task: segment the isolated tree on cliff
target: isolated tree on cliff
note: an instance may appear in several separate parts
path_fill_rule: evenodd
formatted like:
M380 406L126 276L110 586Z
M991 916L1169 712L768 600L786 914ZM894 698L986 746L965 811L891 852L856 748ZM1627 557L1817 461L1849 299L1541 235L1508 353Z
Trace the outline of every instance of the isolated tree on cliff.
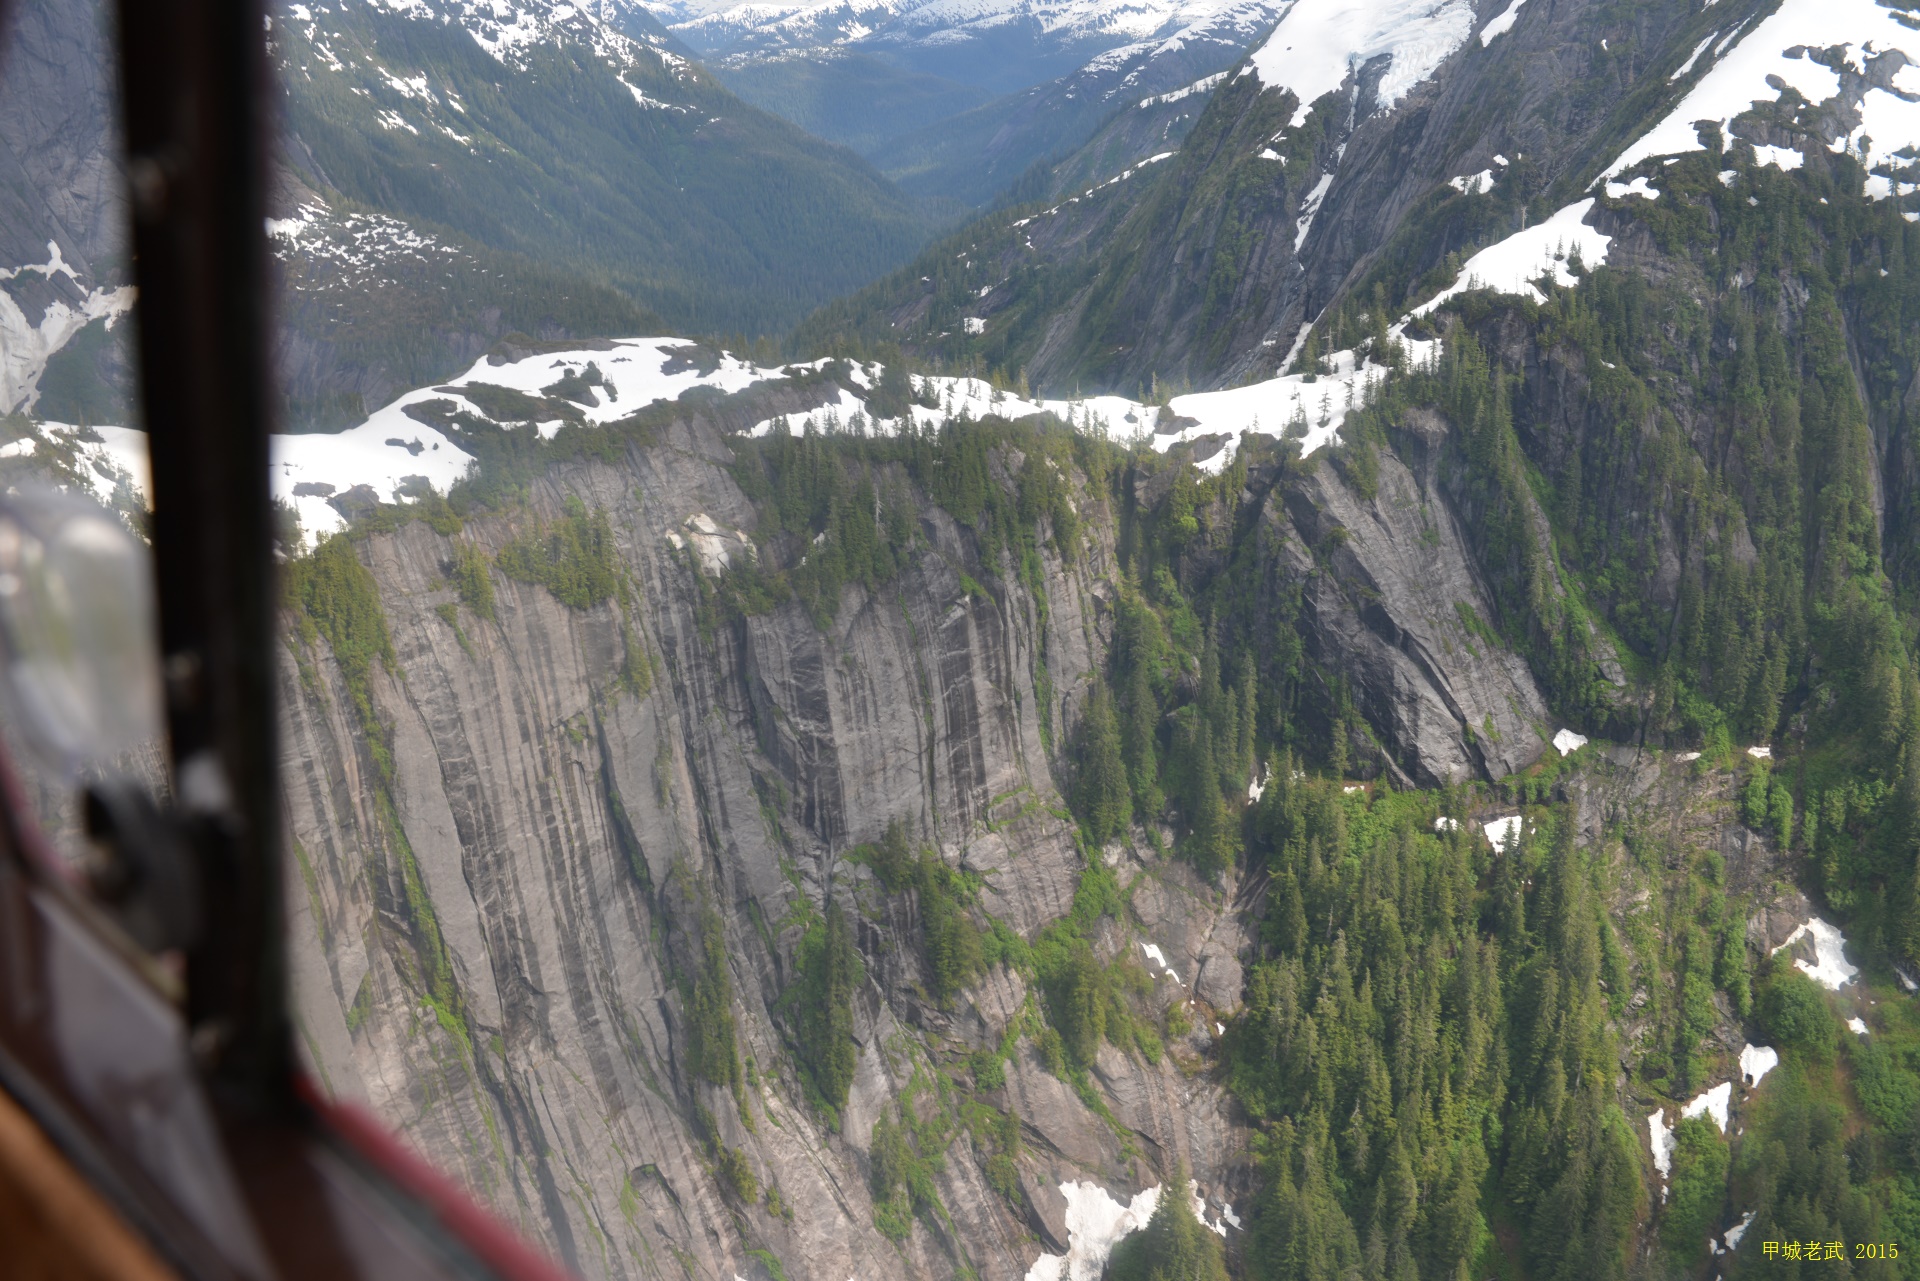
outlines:
M1121 738L1110 692L1103 681L1097 681L1089 697L1081 729L1080 771L1075 792L1076 807L1093 842L1103 846L1126 832L1132 821L1131 789L1121 750Z
M845 914L838 901L829 900L823 919L816 920L803 937L799 949L799 981L792 1002L801 1063L824 1101L836 1110L845 1106L856 1062L853 1034L852 997L863 977L863 968Z
M1235 813L1229 809L1218 787L1212 739L1202 723L1194 748L1195 756L1189 790L1190 796L1192 833L1188 840L1188 856L1200 874L1214 880L1234 864L1238 850L1238 834Z

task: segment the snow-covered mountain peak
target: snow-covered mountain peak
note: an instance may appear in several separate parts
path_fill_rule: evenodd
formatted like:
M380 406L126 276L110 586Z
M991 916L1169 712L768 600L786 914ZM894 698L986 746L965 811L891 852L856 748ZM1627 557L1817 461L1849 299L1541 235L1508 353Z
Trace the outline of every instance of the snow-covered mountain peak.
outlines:
M764 0L717 6L688 0L654 6L674 32L700 48L717 51L744 44L763 49L868 44L930 48L961 42L1018 24L1028 27L1043 41L1123 41L1132 44L1168 39L1184 29L1207 23L1223 12L1246 8L1245 0L798 0L792 3Z
M335 23L329 20L357 8L421 22L459 27L501 65L523 71L532 50L570 39L584 43L616 70L628 67L647 53L678 64L681 60L661 46L664 42L632 34L631 18L647 11L633 0L585 0L581 4L555 0L382 0L333 0L329 3L288 4L280 19L302 33L336 70L341 69L327 38Z
M310 82L333 79L373 108L373 123L386 132L451 143L475 155L487 152L488 122L474 115L448 69L407 42L381 41L364 19L403 20L464 32L495 63L505 70L527 74L537 51L571 47L622 80L639 108L689 109L679 95L662 87L693 79L693 68L669 47L669 41L626 22L644 11L625 0L592 0L584 5L538 0L325 0L288 5L278 16L272 47L286 74Z

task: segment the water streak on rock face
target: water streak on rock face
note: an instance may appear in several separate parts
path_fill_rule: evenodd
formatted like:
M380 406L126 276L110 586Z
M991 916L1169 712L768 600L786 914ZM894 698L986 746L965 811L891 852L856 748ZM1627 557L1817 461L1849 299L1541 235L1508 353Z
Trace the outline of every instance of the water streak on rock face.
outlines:
M645 1276L687 1264L710 1275L750 1271L749 1248L770 1250L794 1276L944 1276L965 1258L985 1277L1021 1276L1041 1250L1066 1248L1062 1180L1094 1177L1130 1194L1182 1160L1205 1186L1224 1186L1244 1145L1216 1084L1103 1047L1093 1075L1114 1119L1099 1117L1022 1042L998 1102L1024 1120L1019 1190L995 1192L963 1139L935 1178L952 1226L919 1226L899 1249L876 1229L865 1156L874 1126L933 1057L952 1065L1032 1010L1023 980L1000 968L947 1011L923 997L910 911L840 854L899 820L950 863L985 876L990 911L1025 937L1068 911L1082 866L1042 726L1064 733L1110 631L1111 531L1100 528L1075 566L1044 553L1045 611L1011 574L989 575L970 533L930 506L919 525L927 546L896 580L871 596L851 587L824 633L797 604L731 625L702 610L710 579L667 537L695 513L750 532L757 516L724 467L730 456L717 430L681 424L620 462L561 466L533 486L528 510L471 521L458 536L493 551L574 496L609 514L630 596L574 611L543 588L494 576L495 620L454 609L451 540L417 521L356 546L377 585L397 661L367 682L392 772L384 785L342 672L321 641L289 641L281 661L287 804L298 866L288 885L304 1045L327 1089L366 1100L419 1150L458 1175L521 1229L589 1276ZM857 929L869 976L854 1002L859 1065L836 1132L805 1100L776 1006L792 977L801 897L818 907L829 888L869 906ZM1205 999L1224 1010L1240 999L1241 919L1176 867L1142 880L1133 912ZM737 1090L699 1080L689 1066L687 994L703 904L720 920L744 1074ZM740 1151L771 1198L747 1205L716 1169L721 1151ZM989 599L963 589L961 574L1009 584Z

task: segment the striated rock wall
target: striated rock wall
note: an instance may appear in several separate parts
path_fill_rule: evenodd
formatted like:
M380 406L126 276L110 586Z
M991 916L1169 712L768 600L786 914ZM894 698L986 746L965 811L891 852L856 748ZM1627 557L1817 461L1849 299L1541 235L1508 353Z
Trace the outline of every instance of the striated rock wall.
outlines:
M291 635L282 662L286 802L298 868L287 884L303 1047L326 1089L363 1101L536 1241L588 1277L1022 1278L1039 1256L1069 1250L1063 1182L1092 1182L1121 1204L1185 1164L1215 1219L1252 1206L1251 1132L1212 1070L1220 1030L1240 1004L1265 875L1213 886L1127 842L1084 856L1062 799L1064 752L1090 673L1105 665L1117 575L1113 506L1074 480L1087 546L1074 564L1045 551L1037 594L938 507L921 508L918 553L879 591L848 587L826 631L797 604L727 622L686 530L702 514L720 531L754 531L757 511L734 482L720 425L744 406L716 403L612 458L555 465L512 512L478 518L450 537L419 520L354 544L376 586L395 654L364 686L379 733L369 742L351 683L322 640ZM1348 682L1384 775L1421 784L1502 777L1542 757L1553 724L1526 664L1468 616L1491 617L1488 591L1440 475L1446 425L1421 419L1383 459L1372 498L1360 495L1330 462L1256 470L1206 518L1183 573L1252 560L1250 610L1297 631L1319 671ZM1155 1062L1102 1043L1084 1095L1044 1065L1035 995L1017 971L996 966L947 1007L928 997L915 903L843 856L898 821L951 865L983 877L987 910L1026 939L1069 912L1088 857L1103 859L1124 889L1124 906L1094 928L1095 954L1140 965L1155 1013L1192 998L1191 1027ZM1766 901L1782 868L1769 846L1730 818L1732 778L1628 747L1597 749L1553 785L1577 816L1579 840L1605 844L1617 927L1680 902L1663 863L1711 848L1740 889ZM805 920L832 897L847 909L866 971L853 1008L858 1057L848 1101L832 1123L806 1097L784 1013ZM459 604L450 582L456 540L494 552L574 499L608 514L628 591L588 610L495 572L492 618ZM870 1182L876 1128L904 1112L951 1137L931 1177L939 1201L898 1245L878 1228ZM717 928L742 1071L738 1085L706 1081L692 1059L693 977ZM990 1175L993 1142L963 1125L974 1050L1013 1044L1003 1083L970 1096L1018 1119L1019 1159ZM1664 1026L1634 1004L1622 1027L1636 1046Z
M392 672L375 667L368 691L393 761L385 786L326 643L290 641L282 665L287 805L299 866L288 887L304 1046L327 1089L363 1100L528 1234L587 1276L769 1276L777 1263L788 1277L1023 1276L1034 1257L1067 1246L1060 1181L1090 1177L1127 1196L1182 1160L1216 1199L1230 1199L1243 1145L1217 1083L1189 1074L1214 1027L1202 1016L1189 1044L1152 1065L1107 1047L1096 1071L1112 1120L1095 1113L1023 1043L991 1101L1023 1118L1020 1196L996 1193L963 1132L936 1177L948 1221L925 1216L900 1248L874 1228L866 1155L875 1122L929 1069L996 1041L1030 1003L1022 978L999 969L948 1011L923 998L912 915L839 855L900 819L951 863L985 875L990 911L1025 936L1068 911L1082 866L1046 740L1062 741L1089 669L1102 661L1112 566L1105 529L1073 567L1046 553L1044 609L1016 584L990 600L963 589L961 574L985 579L971 535L935 509L923 516L924 555L878 594L849 587L831 631L819 631L798 604L730 626L703 616L700 570L667 536L700 512L725 528L754 529L756 514L723 467L730 457L714 429L683 424L621 461L560 467L534 485L525 511L471 522L459 535L495 552L531 520L557 517L568 495L609 513L632 602L573 611L544 589L495 576L496 619L443 615L452 540L418 521L358 545L376 582L396 654ZM806 1103L775 1008L792 975L799 899L818 905L831 893L870 909L855 916L869 977L855 1004L859 1067L837 1133ZM1245 932L1228 899L1165 866L1126 862L1137 920L1097 941L1104 956L1134 947L1127 930L1157 940L1176 971L1223 1011L1238 1002ZM745 1079L737 1094L690 1072L682 984L700 903L711 902L722 923ZM739 1151L791 1214L741 1202L715 1170L716 1144Z

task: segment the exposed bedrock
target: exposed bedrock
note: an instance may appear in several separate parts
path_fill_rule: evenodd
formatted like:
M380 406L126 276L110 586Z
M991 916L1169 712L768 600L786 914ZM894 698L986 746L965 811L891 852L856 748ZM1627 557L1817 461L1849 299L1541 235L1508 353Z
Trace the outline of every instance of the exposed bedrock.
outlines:
M1091 1076L1108 1117L1047 1070L1031 1038L1021 1040L990 1103L1021 1118L1018 1188L988 1182L985 1153L962 1130L933 1179L946 1216L922 1214L901 1246L876 1229L868 1156L876 1123L932 1089L931 1066L953 1067L1037 1012L1025 979L998 967L945 1009L926 995L912 895L885 895L871 871L842 857L898 820L950 864L984 876L986 910L1028 939L1068 911L1084 864L1060 792L1066 743L1093 670L1104 665L1118 572L1107 506L1079 488L1088 542L1074 564L1043 552L1044 602L1007 566L983 566L975 536L933 507L921 512L922 551L882 590L847 589L826 631L796 603L730 623L705 603L712 587L692 552L670 539L702 512L721 530L754 530L757 513L729 474L725 437L701 420L675 424L619 459L556 466L514 512L471 520L457 536L493 552L574 497L608 514L629 592L585 611L495 572L492 619L457 604L450 539L420 520L359 541L392 636L394 663L373 666L365 688L380 728L376 752L363 731L351 683L320 638L290 638L281 662L286 796L298 867L287 879L304 1046L327 1089L365 1101L534 1239L589 1276L768 1276L774 1258L791 1278L947 1277L965 1263L985 1278L1021 1278L1037 1255L1068 1245L1061 1181L1092 1179L1123 1201L1184 1161L1214 1203L1248 1200L1247 1132L1205 1066L1217 1020L1237 1006L1252 947L1240 884L1206 887L1181 865L1111 849L1104 856L1132 891L1125 922L1107 921L1094 945L1106 959L1154 943L1180 982L1153 968L1156 1002L1198 998L1192 1033L1155 1063L1104 1045ZM1375 498L1363 501L1324 462L1261 496L1247 493L1269 582L1304 592L1304 631L1320 663L1345 675L1395 774L1420 783L1507 772L1538 755L1548 722L1521 660L1469 634L1461 604L1488 614L1455 521L1433 484L1389 457ZM780 1001L794 980L803 901L817 909L831 894L850 910L867 975L853 1003L858 1066L836 1129L806 1100ZM702 1080L690 1064L689 988L708 908L722 933L742 1074L738 1089ZM722 1152L742 1154L760 1189L750 1205L719 1167Z

